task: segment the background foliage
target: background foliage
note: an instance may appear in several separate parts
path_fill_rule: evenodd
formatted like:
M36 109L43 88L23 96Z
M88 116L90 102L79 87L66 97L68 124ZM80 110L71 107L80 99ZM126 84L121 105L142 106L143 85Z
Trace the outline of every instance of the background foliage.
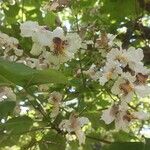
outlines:
M59 71L50 70L48 71L38 71L29 68L23 65L19 65L14 63L10 63L0 60L0 85L9 85L13 87L17 96L17 101L13 101L10 99L0 102L0 117L1 121L0 128L0 149L16 150L19 149L24 150L28 149L37 150L57 150L59 149L64 150L66 147L66 141L64 135L54 132L62 117L61 113L52 124L49 116L50 111L47 107L48 103L47 98L42 95L35 96L33 93L37 93L37 85L49 83L49 93L55 91L60 91L64 96L64 101L70 101L69 107L74 109L82 114L82 116L88 117L92 124L92 128L87 135L86 143L83 147L83 150L149 150L150 144L150 140L142 136L141 131L145 128L149 128L149 121L140 123L138 122L131 127L130 133L126 133L122 131L116 132L113 124L106 126L103 121L100 120L100 111L110 106L111 101L111 97L108 90L109 85L102 87L97 83L82 75L75 76L76 71L79 69L86 70L94 63L101 66L101 60L99 55L90 44L87 51L83 55L80 51L76 56L77 59L68 62L69 68L62 65ZM45 12L41 9L49 0L2 0L0 7L0 31L1 31L20 40L20 46L28 55L32 44L31 40L22 38L20 35L20 23L29 20L38 21L40 25L45 25L52 29L53 29L57 26L63 26L65 30L67 28L71 31L78 31L81 37L87 40L91 39L94 41L99 35L95 33L100 30L116 34L118 38L122 40L124 48L126 48L130 45L134 45L136 47L141 47L144 51L145 57L144 61L149 67L150 63L150 1L148 0L72 0L65 6L61 6L54 11ZM149 99L145 99L143 104L136 101L132 103L132 108L144 109L149 112ZM16 107L29 108L27 112L23 114L16 114ZM78 142L71 142L69 147L66 148L72 150L78 150ZM24 89L20 94L18 86L22 86ZM76 107L76 103L70 103L74 99L74 100L78 99L78 104ZM29 96L32 100L31 101L27 100Z

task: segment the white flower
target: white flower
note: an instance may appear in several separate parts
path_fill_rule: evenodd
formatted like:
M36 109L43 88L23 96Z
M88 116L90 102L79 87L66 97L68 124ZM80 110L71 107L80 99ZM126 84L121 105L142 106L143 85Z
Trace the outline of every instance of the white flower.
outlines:
M34 41L32 49L30 52L32 55L38 55L43 51L45 50L45 46L50 46L51 44L52 32L44 28L46 27L42 26L39 26L37 22L29 21L26 22L20 25L21 32L21 36L24 37L32 37L33 43Z
M66 35L66 39L67 43L66 48L69 52L74 53L80 48L81 48L81 40L78 34L76 33L69 33Z
M132 116L129 115L131 114L127 112L129 111L123 111L125 110L121 111L118 111L120 112L116 115L115 122L115 128L118 130L122 130L126 132L128 132L128 127L131 122Z
M40 64L39 60L35 58L29 58L31 57L27 58L26 57L24 64L32 68L38 68Z
M136 119L141 120L147 120L149 117L149 115L145 113L141 112L134 112L130 113L128 109L127 104L124 103L124 105L119 105L115 104L111 106L111 107L106 110L104 110L102 115L101 119L104 120L105 123L108 124L113 123L111 122L115 121L115 128L119 130L122 130L127 132L128 131L128 127L131 122Z
M103 111L103 113L101 119L105 121L106 124L109 124L113 122L114 120L115 122L115 128L119 130L124 130L125 132L129 124L129 122L126 117L125 119L124 116L126 116L127 112L127 106L121 107L123 106L115 104L113 105L109 108L108 109Z
M111 90L112 93L116 95L121 96L122 99L127 102L130 102L135 92L137 95L137 96L141 97L145 97L149 95L150 95L150 86L141 84L142 85L137 85L136 82L136 77L131 75L130 73L123 73L121 77L119 77L117 81L114 84Z
M36 22L31 21L27 21L25 22L22 24L21 24L20 28L21 32L21 36L24 37L31 37L38 31L40 27L38 23Z
M43 84L38 86L39 91L46 92L49 90L49 84Z
M143 53L142 49L136 49L133 47L128 48L130 49L125 50L120 47L120 49L116 48L112 49L107 55L107 61L111 62L115 61L119 61L122 67L126 67L128 65L129 68L133 71L135 71L135 73L139 71L139 72L143 71L144 71L144 73L148 71L143 67L143 63L141 62L144 56ZM140 70L141 68L141 71Z
M108 44L110 47L113 46L115 38L116 38L116 35L115 35L108 33L107 36L108 40Z
M39 30L32 35L32 38L33 42L37 43L43 46L50 46L51 44L52 32L46 29L44 28L46 27L40 26Z
M133 82L137 79L133 76L132 77L130 73L123 73L122 76L117 79L117 82L116 80L111 90L112 93L114 94L123 97L121 98L125 100L123 101L130 102L134 93L134 86Z
M119 63L117 61L115 62L110 62L112 63L108 62L107 62L105 66L104 65L103 73L101 77L99 79L100 84L103 85L111 79L116 79L120 73L121 74L122 74L122 70Z
M131 64L128 64L132 66L132 63L133 63L141 62L142 61L144 57L143 50L139 48L137 49L133 48L135 47L130 47L125 54L128 59L129 63L131 63Z
M59 5L60 4L56 1L53 1L52 4L49 2L43 7L43 10L47 11L51 11L56 10Z
M91 79L95 80L95 81L99 79L101 73L99 72L101 71L98 71L95 64L92 64L90 68L88 69L90 70L84 71L83 72L83 73L91 77Z
M69 34L65 35L63 29L59 27L58 27L52 32L48 30L43 26L39 26L37 22L28 21L24 23L23 23L20 28L21 30L21 35L24 37L32 37L33 43L32 49L31 49L30 53L33 55L37 56L41 54L46 61L48 62L50 66L52 65L57 66L73 58L74 57L74 53L81 47L81 40L78 34L74 33L67 33ZM48 47L50 48L50 52L46 51L46 47Z
M96 47L101 47L101 48L106 47L110 46L109 47L113 46L114 42L114 40L116 37L117 36L109 33L108 34L104 33L100 33L100 35L98 39L97 38L97 42Z
M7 34L3 33L0 32L0 45L2 57L3 58L10 61L15 61L19 58L17 57L21 57L23 54L23 50L19 49L18 48L19 42L16 38L8 36Z
M46 59L49 64L55 67L56 67L65 62L73 58L74 57L74 53L81 47L81 40L79 36L75 33L69 33L65 36L63 29L59 27L57 27L53 32L52 37L50 42L51 44L50 46L51 52L47 52L47 51L42 54L45 59Z
M136 75L136 84L139 85L146 85L147 83L148 78L149 78L148 74L139 73L137 74Z
M102 114L101 119L104 120L106 124L108 124L112 123L115 119L116 114L118 113L118 108L119 110L118 105L112 105L111 107L105 110L103 110Z
M136 71L136 67L137 69L139 65L140 66L142 64L141 60L142 61L144 57L143 52L143 50L141 49L135 49L134 47L130 47L125 54L125 57L127 57L128 61L129 68L133 70L134 71Z
M143 98L150 95L150 86L146 85L136 85L134 88L136 93L137 93L138 96Z
M5 47L5 49L9 51L9 50L17 48L17 47L19 43L17 39L13 37L11 37L4 33L0 32L0 47Z
M140 120L148 120L150 117L150 115L147 113L140 111L139 112L135 112L131 113L135 116L134 117Z
M12 100L16 100L16 96L12 89L9 87L0 87L0 101L1 101L8 98L8 99Z
M146 68L142 62L139 63L134 65L133 70L134 68L135 74L136 74L140 73L144 75L150 74L150 69Z
M116 48L113 48L107 55L107 61L110 62L119 61L122 66L125 67L126 66L128 61L126 55L123 54L127 51L125 50L120 49Z
M15 55L20 57L21 56L23 55L23 50L19 49L14 49L14 51Z
M58 56L59 55L63 55L69 58L65 58L69 60L70 54L72 59L72 55L81 47L81 40L78 34L74 33L69 33L65 36L63 29L59 27L57 27L53 32L51 44L52 43L51 47L50 45L51 50L53 53L54 54Z
M72 53L68 53L60 55L56 55L50 52L46 51L44 52L43 52L42 56L44 57L42 58L46 58L45 59L50 66L56 68L58 68L59 65L67 61L69 61L67 60L74 57L70 54Z
M96 41L95 47L98 48L99 52L101 53L102 57L106 57L107 54L111 49L114 45L115 43L115 41L114 41L116 37L117 36L109 33L108 34L104 33L100 33L100 35L98 39Z
M30 52L31 54L36 56L37 54L38 56L41 52L45 50L45 47L44 46L40 44L35 42L34 44L33 42L32 48Z
M85 143L85 135L83 131L82 132L82 128L84 125L89 123L89 119L85 117L79 117L74 113L72 113L69 118L69 120L64 120L60 123L59 128L64 131L67 131L69 133L73 132L75 133L77 138L78 138L79 142L80 145Z
M51 114L51 118L53 118L57 117L58 113L59 115L59 111L61 104L62 98L62 94L58 92L54 91L55 92L52 92L48 100L53 106Z

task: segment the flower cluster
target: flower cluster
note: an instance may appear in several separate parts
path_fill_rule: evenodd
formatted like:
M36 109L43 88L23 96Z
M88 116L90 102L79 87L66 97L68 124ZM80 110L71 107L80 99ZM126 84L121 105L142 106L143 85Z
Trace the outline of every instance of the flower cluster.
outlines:
M53 106L53 108L51 114L51 118L53 118L57 117L58 113L59 115L59 111L61 104L62 98L62 94L61 94L58 92L55 91L51 93L49 99L48 98L49 104L50 102Z
M73 112L70 116L69 119L70 120L64 120L60 123L59 128L64 131L67 131L70 135L70 133L74 132L79 141L79 143L80 145L85 143L85 135L83 131L82 132L82 128L84 125L89 123L89 119L85 117L78 117L78 116L77 114Z
M31 38L33 44L30 53L30 55L26 54L23 53L23 50L19 49L19 42L16 38L8 36L7 34L1 33L0 34L0 46L2 50L0 54L0 58L6 59L10 61L14 61L20 63L22 63L32 68L38 69L42 70L50 67L53 68L59 68L60 64L64 63L73 58L74 58L74 55L81 46L81 40L78 34L76 33L68 33L66 34L61 27L57 27L55 30L51 31L46 27L45 26L41 26L36 22L31 21L27 21L20 25L21 35L21 36L27 38ZM68 122L65 120L62 121L59 126L61 130L65 130L65 128L68 133L73 132L74 132L78 139L80 144L86 143L85 142L85 137L84 133L81 128L90 121L86 118L82 117L81 118L77 117L78 116L73 113L72 113ZM50 94L50 95L48 99L48 103L52 106L50 117L54 119L57 117L60 112L60 108L62 107L62 103L63 97L61 93L55 91ZM11 88L7 87L2 87L0 90L0 101L2 101L8 98L15 100L16 96L14 92ZM48 91L47 86L46 84L43 89L42 84L39 88L39 89ZM64 128L62 127L65 126Z
M128 106L126 105L113 104L111 107L106 110L104 110L102 115L101 118L101 119L105 121L106 124L109 124L113 122L114 120L115 124L115 128L119 130L122 130L128 132L129 130L128 131L129 127L128 129L129 124L133 121L137 119L138 120L147 120L149 116L146 113L142 112L132 112L128 110Z
M144 65L142 61L144 56L142 49L135 49L134 47L130 47L127 49L123 49L120 42L116 41L116 36L111 34L102 33L96 41L95 46L101 54L102 57L105 62L101 68L98 68L94 63L88 70L84 71L82 67L78 70L78 74L82 73L91 77L94 81L98 81L100 85L105 86L109 82L111 82L112 86L109 86L112 95L118 98L119 102L114 102L110 108L103 110L101 118L107 124L111 124L114 120L116 129L121 130L127 131L130 123L135 120L145 120L149 118L149 116L143 112L134 111L129 108L129 104L132 100L135 95L139 98L147 97L150 93L150 87L148 84L149 71ZM57 68L62 64L68 61L73 58L78 49L80 49L82 43L80 38L77 33L65 33L61 27L58 27L52 31L45 26L41 26L36 22L31 21L27 21L20 25L21 36L25 38L31 38L33 44L29 55L23 53L23 50L19 49L19 42L18 40L3 33L0 33L0 37L1 57L10 61L15 61L36 69ZM80 145L85 143L85 135L82 129L83 126L89 123L89 119L85 117L79 117L76 112L72 112L68 120L62 120L59 125L59 129L70 134L74 133L79 141ZM48 99L48 103L51 107L51 112L50 117L52 118L53 122L59 114L63 108L63 96L61 93L54 91L49 95ZM6 98L16 99L16 96L11 88L4 87L0 89L0 101ZM39 86L39 91L48 91L48 85ZM86 41L87 45L94 44L90 41Z
M14 61L19 60L17 59L23 55L23 50L22 50L18 48L19 46L19 42L16 38L8 36L7 34L0 32L0 45L1 51L0 53L4 59L6 59L10 61Z
M99 45L98 49L101 45L103 51L105 46L105 53L106 61L105 66L104 66L98 71L97 67L94 65L91 66L89 70L84 72L84 73L89 75L93 80L98 80L101 85L103 86L108 82L114 82L113 86L111 88L111 93L119 98L119 104L114 104L111 108L107 108L109 109L103 111L102 117L101 119L105 121L106 124L110 124L111 122L115 120L116 128L119 129L126 130L129 123L134 119L139 119L143 120L148 118L146 114L139 112L130 113L128 105L131 101L135 94L138 98L142 98L148 96L150 93L150 87L147 82L150 70L145 67L142 61L144 56L143 53L142 49L135 49L134 47L130 47L126 50L121 47L121 42L113 42L115 38L116 37L110 34L102 34L100 38L98 40ZM104 56L104 52L102 55Z
M77 113L73 112L72 112L69 118L69 120L62 120L62 121L59 125L60 130L65 131L67 131L69 134L74 133L75 133L76 136L79 141L79 143L80 145L85 143L85 135L83 131L82 132L82 127L87 124L89 123L89 119L85 117L78 117ZM62 100L63 98L61 93L55 91L51 93L49 98L48 100L50 104L52 104L53 108L52 106L51 117L52 118L56 118L60 112L60 108L62 105Z
M38 57L37 59L33 59L34 64L35 64L39 61L37 60L41 60L42 63L46 65L43 66L52 67L56 67L56 68L61 64L73 58L75 56L74 55L81 46L81 40L78 34L74 33L67 33L66 35L61 27L57 27L55 30L51 31L47 29L48 28L44 26L40 26L37 22L28 21L24 23L23 23L20 28L21 30L21 36L24 37L30 37L32 38L33 44L32 48L30 52L33 56L37 56ZM38 66L36 65L35 65L33 66Z
M115 41L116 37L116 35L110 34L108 34L104 32L105 33L100 33L99 37L96 41L95 47L96 45L96 47L100 52L103 57L106 57L107 53L109 52L111 48L115 46L117 42Z

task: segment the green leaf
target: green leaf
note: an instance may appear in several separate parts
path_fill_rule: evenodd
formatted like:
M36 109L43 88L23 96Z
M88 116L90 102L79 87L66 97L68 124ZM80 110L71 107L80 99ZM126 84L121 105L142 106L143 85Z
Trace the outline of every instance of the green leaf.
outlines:
M9 147L16 145L19 140L20 135L15 136L17 135L11 135L11 136L8 134L3 134L5 133L1 134L0 135L0 147L11 146ZM1 149L2 150L5 148Z
M133 133L129 133L122 131L118 131L120 132L115 132L113 135L113 136L115 140L115 141L119 141L122 142L120 141L125 142L126 141L127 142L131 140L131 139L136 140L137 139L135 135Z
M86 134L86 138L85 145L83 145L83 150L99 150L101 147L101 142L100 144L101 139L104 139L102 138L100 133L92 132L94 133L91 133L87 135Z
M79 148L79 144L77 140L75 141L73 141L69 142L69 146L70 150L78 150Z
M5 101L0 102L0 118L2 118L6 117L12 113L16 105L16 102L14 101L9 101L5 100Z
M9 5L8 10L5 9L4 11L6 16L9 17L13 18L14 17L18 14L20 9L18 5L16 4L14 5Z
M146 143L144 147L144 150L149 150L150 148L150 139L146 138Z
M10 82L14 82L12 83L23 86L27 86L39 84L54 83L65 83L67 82L67 78L61 73L58 71L50 69L46 70L39 70L31 69L30 67L26 66L23 64L16 63L12 62L5 61L1 59L0 60L0 74L2 77L3 78Z
M136 16L136 9L139 9L134 6L136 5L137 7L135 0L128 0L124 1L118 0L104 0L104 7L102 7L102 11L105 13L110 14L110 18L116 20L120 20L118 21L124 20L125 17L132 17ZM117 12L122 12L120 13Z
M6 123L0 125L3 129L7 131L7 133L14 135L22 134L23 133L29 131L31 127L33 124L33 120L27 116L21 116L13 118L9 119Z
M46 135L44 136L40 142L39 147L40 145L40 150L59 150L57 149L65 150L66 144L65 145L66 140L65 139L62 135L55 132L55 131L51 131Z
M33 79L32 79L30 84L38 84L53 83L63 83L61 84L67 83L67 78L60 72L55 70L49 69L48 70L38 71L33 75Z
M107 149L104 150L143 150L144 146L145 145L141 142L116 142L112 143Z
M13 83L5 78L1 75L0 76L0 86L6 86L13 85Z

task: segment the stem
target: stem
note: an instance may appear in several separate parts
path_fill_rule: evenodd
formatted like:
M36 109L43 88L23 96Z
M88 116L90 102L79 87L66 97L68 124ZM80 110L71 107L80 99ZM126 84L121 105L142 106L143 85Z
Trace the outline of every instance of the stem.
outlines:
M87 138L95 140L101 142L108 144L111 144L112 142L107 140L94 137L88 136L86 136Z
M40 103L39 100L37 101L38 98L32 93L27 89L24 88L27 93L28 94L35 99L37 106L37 108L34 103L31 103L33 102L29 100L30 104L34 107L34 109L39 111L44 117L45 118L47 118L47 115L44 109Z
M79 63L81 72L82 81L83 87L86 87L85 78L84 77L82 65L81 56L81 51L80 49L78 55L79 59Z

